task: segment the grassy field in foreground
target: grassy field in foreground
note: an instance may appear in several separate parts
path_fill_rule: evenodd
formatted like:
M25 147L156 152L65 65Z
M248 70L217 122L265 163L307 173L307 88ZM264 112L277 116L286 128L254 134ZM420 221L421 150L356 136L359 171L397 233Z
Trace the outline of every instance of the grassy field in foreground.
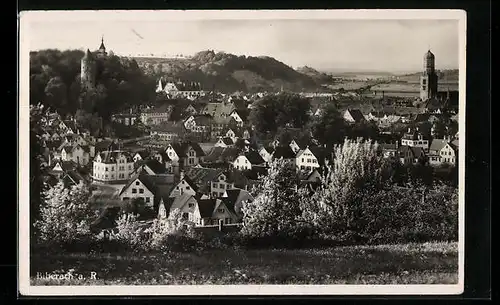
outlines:
M31 285L164 285L233 284L453 284L458 282L458 254L457 243L427 243L421 244L339 247L320 249L299 249L291 250L279 249L257 250L213 250L197 253L172 253L159 255L137 256L114 256L81 254L53 256L34 255L31 259ZM41 279L36 276L37 272L46 273L66 273L73 268L74 279ZM90 279L90 272L96 272L96 279ZM85 275L86 279L76 279L78 274Z

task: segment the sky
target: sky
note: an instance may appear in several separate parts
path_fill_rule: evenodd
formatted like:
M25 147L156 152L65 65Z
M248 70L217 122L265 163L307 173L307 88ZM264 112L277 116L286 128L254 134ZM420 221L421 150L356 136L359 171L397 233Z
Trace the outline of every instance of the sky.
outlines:
M39 18L29 22L29 49L34 50L51 48L93 50L97 49L103 35L106 48L118 55L172 57L178 54L190 56L201 50L222 51L238 55L257 56L271 56L282 62L295 68L306 65L322 71L377 71L398 72L421 71L423 66L423 55L429 48L436 55L436 69L456 69L459 65L459 24L457 20L443 19L372 19L279 19L274 17L265 19L213 19L151 18L142 18L64 18Z

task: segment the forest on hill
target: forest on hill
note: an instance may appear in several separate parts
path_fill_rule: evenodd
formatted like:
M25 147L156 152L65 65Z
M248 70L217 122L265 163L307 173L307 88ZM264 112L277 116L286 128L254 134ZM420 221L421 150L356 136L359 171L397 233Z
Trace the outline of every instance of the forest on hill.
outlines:
M325 80L318 76L322 73L302 73L283 63L271 57L265 56L256 57L250 56L239 56L227 53L208 50L199 52L192 57L183 59L135 58L141 68L148 74L158 78L162 77L172 80L186 80L201 83L205 90L217 90L223 92L243 91L247 92L278 91L282 89L291 91L314 90L320 88L320 83Z

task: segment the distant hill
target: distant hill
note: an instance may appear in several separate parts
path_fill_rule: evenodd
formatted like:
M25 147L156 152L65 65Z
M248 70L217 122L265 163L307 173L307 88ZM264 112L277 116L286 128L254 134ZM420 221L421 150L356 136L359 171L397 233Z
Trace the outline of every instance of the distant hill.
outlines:
M327 74L328 73L321 72L313 68L307 66L303 66L296 69L298 72L308 76L312 78L317 82L321 84L331 83L333 81L333 77L332 76Z
M182 59L174 58L151 58L139 57L135 58L139 66L144 69L147 73L173 80L181 80L199 82L206 91L215 88L223 92L246 91L252 92L261 91L277 91L281 89L296 91L319 89L321 81L315 76L302 73L271 57L263 56L258 57L248 56L238 56L222 52L216 52L209 50L199 52L190 58Z
M459 76L459 70L457 69L449 69L447 70L439 70L435 71L437 72L439 82L449 83L453 83L458 82ZM423 72L414 72L416 73L411 73L400 75L397 76L399 81L415 82L419 82L421 73Z

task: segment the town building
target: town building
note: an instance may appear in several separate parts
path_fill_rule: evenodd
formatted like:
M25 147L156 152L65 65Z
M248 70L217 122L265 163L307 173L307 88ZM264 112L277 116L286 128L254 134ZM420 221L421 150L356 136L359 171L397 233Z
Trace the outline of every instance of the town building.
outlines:
M134 161L132 157L128 152L117 150L104 151L97 154L93 161L92 179L96 182L107 183L118 183L126 181L129 179L134 170Z

